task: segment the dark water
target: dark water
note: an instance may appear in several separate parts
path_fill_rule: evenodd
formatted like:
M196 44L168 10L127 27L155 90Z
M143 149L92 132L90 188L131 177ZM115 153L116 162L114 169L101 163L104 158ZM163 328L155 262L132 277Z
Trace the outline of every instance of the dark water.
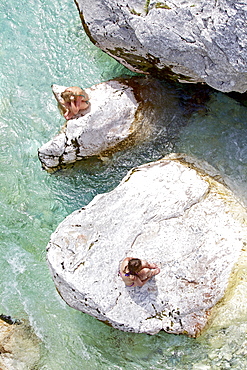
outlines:
M192 154L213 164L240 198L246 203L247 125L247 106L224 94L194 87L173 85L163 82L161 89L166 97L163 104L159 102L157 107L159 111L152 137L139 145L115 154L105 163L92 159L52 175L42 172L36 150L58 132L64 121L58 110L50 88L51 84L88 86L125 74L132 74L92 45L83 32L77 10L72 0L57 0L52 2L47 0L25 1L2 0L0 7L1 46L0 55L0 131L1 135L0 164L1 188L0 198L1 216L1 242L0 246L1 288L0 312L22 320L28 320L41 341L41 357L36 368L53 370L64 369L187 369L198 370L221 369L247 369L246 350L246 322L247 312L245 284L241 285L231 309L227 308L222 313L222 320L198 340L161 333L154 336L138 335L117 331L88 316L69 308L57 294L46 264L45 248L52 233L65 216L91 201L96 194L108 191L115 187L130 168L160 158L166 154L175 151ZM243 268L241 279L246 282L246 272Z

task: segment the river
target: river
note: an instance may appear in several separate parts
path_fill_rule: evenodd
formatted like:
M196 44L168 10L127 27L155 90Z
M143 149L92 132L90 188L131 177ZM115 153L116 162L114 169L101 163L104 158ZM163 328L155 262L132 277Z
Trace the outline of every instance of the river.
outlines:
M111 190L118 184L130 168L159 158L173 151L188 153L207 161L218 169L225 180L243 203L247 204L247 100L240 102L225 94L204 88L200 89L187 85L183 86L161 82L175 103L176 109L168 115L162 111L155 133L150 139L136 147L117 153L105 163L93 159L51 175L42 170L37 154L38 148L58 132L64 121L58 110L50 85L54 83L68 86L75 85L86 87L112 78L132 73L90 43L82 28L78 12L73 0L31 0L27 1L1 0L0 7L1 48L0 53L0 132L1 136L0 161L1 191L0 195L1 235L0 256L1 278L0 312L20 320L27 320L41 341L41 358L36 368L40 370L147 369L176 369L180 370L241 369L247 368L247 324L246 291L243 284L230 313L223 313L221 322L197 339L167 334L162 332L154 336L121 332L67 306L57 293L47 266L45 249L51 234L62 220L73 211L89 203L96 194ZM240 278L246 282L246 268Z

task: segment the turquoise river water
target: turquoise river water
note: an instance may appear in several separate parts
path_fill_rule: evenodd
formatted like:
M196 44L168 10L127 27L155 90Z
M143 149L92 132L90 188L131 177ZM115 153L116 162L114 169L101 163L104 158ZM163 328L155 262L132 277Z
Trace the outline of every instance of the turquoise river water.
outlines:
M41 355L35 369L61 370L100 369L177 369L181 370L238 369L247 369L247 313L244 288L230 311L224 315L224 324L219 323L197 339L167 334L162 332L154 336L121 332L67 306L57 293L47 266L45 249L51 234L62 220L73 211L89 203L96 194L111 190L117 185L130 168L159 158L173 151L189 153L207 161L220 171L224 179L242 201L247 205L247 109L246 100L238 101L227 95L213 91L197 92L196 87L162 84L173 103L173 112L161 112L156 129L151 138L138 146L117 153L106 163L94 160L51 175L42 170L36 150L56 134L64 122L50 88L51 84L90 86L112 78L131 73L90 43L82 28L78 12L73 0L31 0L27 1L1 0L0 7L1 48L0 53L0 170L1 182L0 205L1 209L0 280L0 312L20 320L27 320L41 341ZM246 286L246 269L241 278Z

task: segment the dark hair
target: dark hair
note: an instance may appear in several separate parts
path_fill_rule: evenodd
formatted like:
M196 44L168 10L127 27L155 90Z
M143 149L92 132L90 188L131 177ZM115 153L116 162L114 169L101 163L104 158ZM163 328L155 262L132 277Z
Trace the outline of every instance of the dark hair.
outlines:
M138 273L141 268L142 264L141 260L137 258L132 258L128 263L128 265L127 266L129 271L131 275L136 275L136 273Z

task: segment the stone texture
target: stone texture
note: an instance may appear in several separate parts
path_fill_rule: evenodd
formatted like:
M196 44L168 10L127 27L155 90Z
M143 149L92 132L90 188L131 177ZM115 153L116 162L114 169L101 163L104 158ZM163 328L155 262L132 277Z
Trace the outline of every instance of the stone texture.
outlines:
M241 250L246 243L247 232L246 225L246 212L236 200L231 192L219 181L217 173L209 166L202 167L191 158L186 158L182 155L172 155L159 161L146 164L131 170L118 186L111 192L99 195L87 206L71 214L61 223L53 234L47 247L47 259L57 290L70 306L108 323L114 327L125 331L154 334L162 330L178 334L184 333L194 337L198 335L207 323L211 310L224 295L232 269L241 254ZM118 274L119 262L127 256L133 256L160 264L161 272L141 288L127 288Z
M153 117L150 111L153 102L149 101L150 95L149 90L151 89L157 95L157 83L152 79L142 78L138 78L121 79L117 79L101 83L84 90L88 93L90 100L90 107L73 118L67 121L67 123L60 133L47 143L41 146L38 151L39 158L44 169L51 171L56 170L66 165L91 156L101 156L108 152L123 148L124 146L131 145L147 136L150 131ZM60 93L65 90L66 86L53 85L52 90L59 104L61 98ZM150 81L153 81L153 88L150 87Z
M212 0L201 0L197 1L185 0L168 1L164 2L139 0L124 0L120 2L116 0L99 0L92 2L88 0L75 0L78 7L85 30L93 42L103 50L134 71L150 73L156 76L166 76L175 77L181 81L194 82L206 82L209 86L224 92L236 91L244 93L247 89L247 30L246 26L247 16L247 4L240 0L222 0L218 1Z
M19 370L34 369L38 364L40 357L40 341L33 332L29 325L23 322L15 323L10 320L5 321L5 320L0 319L0 370Z

